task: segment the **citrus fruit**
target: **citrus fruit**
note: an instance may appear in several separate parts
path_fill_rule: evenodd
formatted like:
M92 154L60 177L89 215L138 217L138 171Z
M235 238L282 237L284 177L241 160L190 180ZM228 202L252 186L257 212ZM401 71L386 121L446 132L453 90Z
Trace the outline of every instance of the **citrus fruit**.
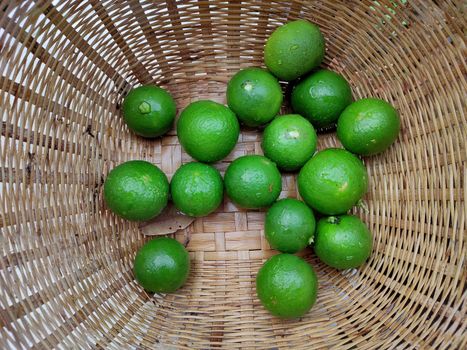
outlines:
M384 151L395 141L399 133L400 127L400 119L398 113L394 107L386 101L374 98L366 98L357 101L348 106L342 113L338 120L337 131L337 136L345 148L351 152L361 155L373 155Z
M329 215L342 214L348 211L352 206L356 204L367 191L367 182L368 182L366 169L361 160L349 152L343 149L330 148L319 152L307 162L301 170L298 176L298 188L300 194L306 203L314 209L323 214Z
M241 70L234 75L230 80L227 86L227 101L229 106L243 124L254 127L259 126L268 122L276 116L280 109L283 98L281 87L276 78L271 74L265 70L253 67Z
M310 310L316 301L318 288L318 279L312 267L304 260L294 255L288 254L279 254L272 257L262 266L257 275L256 282L256 287L257 295L263 306L273 315L282 318L293 318L300 317Z
M198 217L207 215L215 210L221 204L223 197L223 183L222 178L218 170L209 165L195 162L191 162L183 165L175 172L170 185L172 200L176 208L186 215Z
M277 116L265 129L263 134L262 147L265 156L275 162L279 168L288 171L293 171L298 169L304 165L312 156L316 150L317 140L316 132L313 127L306 119L296 114Z
M195 159L202 162L211 163L222 159L230 153L236 144L239 136L240 127L237 119L235 115L230 109L223 105L210 100L201 100L192 103L183 110L177 124L177 132L180 143L186 152Z
M320 65L324 57L325 51L325 43L324 38L318 26L305 20L296 20L283 25L277 28L270 36L265 44L264 53L264 60L267 67L275 76L282 80L289 81L294 80L312 70Z
M151 85L146 85L132 89L125 98L123 102L123 116L124 120L130 129L140 136L151 138L160 136L166 133L172 126L176 113L176 105L174 100L170 94L165 90L159 87Z
M303 249L312 242L315 230L316 222L312 210L304 203L296 199L288 198L277 201L271 206L266 215L265 222L265 236L271 247L284 253L295 253Z
M341 75L329 70L322 69L310 75L301 81L294 87L291 97L291 101L294 112L306 117L316 128L328 128L336 123L341 113L352 101L352 92L349 84Z
M282 184L281 175L275 164L264 156L256 155L246 155L236 159L230 164L225 173L224 180L226 191L231 200L240 207L252 209L270 206L278 197L281 191Z
M341 216L332 216L319 220L315 236L314 250L321 261L330 266L339 269L346 269L358 267L366 261L371 254L372 246L372 237L368 228L358 217L350 215L343 215Z
M146 290L152 292L159 292L166 293L173 292L181 287L186 281L189 274L190 266L190 260L188 252L183 245L174 239L166 237L160 237L149 241L140 248L137 253L134 262L134 275L139 284Z
M133 221L145 221L153 218L159 214L167 205L169 192L169 184L166 175L156 166L148 162L140 160L132 160L121 164L111 170L104 183L104 198L107 205L111 211L125 219Z

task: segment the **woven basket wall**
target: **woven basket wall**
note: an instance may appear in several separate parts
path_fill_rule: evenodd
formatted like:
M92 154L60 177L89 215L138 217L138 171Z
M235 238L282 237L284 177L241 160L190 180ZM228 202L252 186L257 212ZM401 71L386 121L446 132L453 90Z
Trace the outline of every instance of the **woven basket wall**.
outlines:
M127 349L161 348L206 349L390 349L467 348L466 236L467 126L466 118L465 3L446 1L212 1L14 1L0 1L0 106L1 110L0 177L0 348ZM239 210L227 199L216 213L196 221L174 235L188 246L193 262L191 275L185 287L170 295L147 295L132 277L134 252L147 240L138 226L111 215L102 201L102 183L111 168L128 159L144 159L155 163L171 177L176 168L191 159L181 149L174 130L158 140L145 140L130 133L122 121L119 105L131 87L151 82L168 89L176 98L179 111L192 101L205 98L225 103L226 81L241 67L263 65L263 42L275 27L294 18L306 18L318 24L326 37L327 53L324 65L344 75L352 85L354 98L377 96L394 104L401 113L402 129L399 139L386 153L364 159L369 172L368 212L357 211L374 233L374 251L368 263L359 269L342 272L323 266L309 249L302 254L318 271L320 286L317 305L302 320L282 321L268 315L255 296L255 275L265 258L273 254L263 236L264 212ZM241 155L260 153L261 132L244 129L232 155L215 165L223 172L230 161ZM297 197L295 175L285 173L282 197ZM319 135L319 149L339 145L333 133Z

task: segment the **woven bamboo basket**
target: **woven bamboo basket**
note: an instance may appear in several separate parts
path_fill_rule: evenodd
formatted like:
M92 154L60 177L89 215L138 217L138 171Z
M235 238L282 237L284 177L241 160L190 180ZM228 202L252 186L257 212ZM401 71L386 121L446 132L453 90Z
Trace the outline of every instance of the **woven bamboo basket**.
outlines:
M466 119L465 4L461 1L309 1L122 1L100 0L64 1L3 1L0 22L0 104L1 112L0 175L0 347L6 349L149 349L376 349L465 349L467 345L466 238L467 124ZM320 286L317 305L301 319L282 321L267 314L255 295L255 275L266 258L274 254L263 237L264 211L243 211L226 199L218 212L188 223L169 213L164 222L143 227L117 218L106 209L102 196L102 183L111 168L126 160L145 159L156 164L171 177L176 168L191 159L180 147L174 130L156 140L141 139L127 130L120 115L121 98L134 86L153 82L169 90L177 100L179 110L196 99L211 99L225 103L226 82L241 67L263 65L263 42L275 27L295 18L305 18L320 25L328 44L324 65L344 75L352 85L354 98L377 96L394 104L401 113L402 130L398 140L386 153L365 159L371 187L365 198L369 211L356 210L374 234L374 250L367 264L358 269L339 272L320 263L310 249L302 253L318 272ZM163 233L167 224L175 237L185 243L193 261L189 282L175 294L149 295L133 280L132 265L136 250L148 239L142 232ZM214 165L223 172L231 160L245 154L260 154L261 131L243 130L235 150L224 160ZM284 174L282 197L297 197L295 174ZM333 132L319 135L319 149L339 145Z

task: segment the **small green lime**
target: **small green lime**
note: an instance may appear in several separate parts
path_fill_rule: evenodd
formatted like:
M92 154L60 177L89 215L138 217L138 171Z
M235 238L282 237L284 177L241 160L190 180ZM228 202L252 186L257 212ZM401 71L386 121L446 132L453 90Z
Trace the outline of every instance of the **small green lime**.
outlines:
M159 87L151 85L145 85L131 90L125 98L123 102L123 116L126 123L130 129L140 136L151 138L160 136L166 133L172 126L176 113L176 105L174 100L170 94L165 90Z
M177 132L180 143L186 152L195 159L201 162L210 163L218 161L224 158L232 151L236 144L239 136L240 129L238 121L234 113L228 108L221 104L207 100L202 100L191 103L183 110L177 124Z
M156 166L148 162L139 160L134 160L120 164L111 171L107 177L104 184L104 198L107 205L114 213L125 219L133 221L145 221L153 218L159 214L167 205L169 192L169 184L166 175Z
M231 200L238 205L247 209L261 208L270 206L278 197L281 191L282 185L281 175L275 164L265 157L258 155L246 155L236 159L230 164L225 173L224 180L226 191Z
M306 203L314 209L323 214L330 215L341 214L345 213L360 200L367 190L368 182L366 169L361 160L349 152L343 149L331 148L319 152L307 162L298 175L298 186L299 192Z
M198 217L207 215L217 209L221 203L223 198L223 183L222 178L218 170L209 165L195 162L191 162L183 165L175 172L170 184L172 199L176 208L186 215Z
M266 215L265 224L265 236L271 247L284 253L295 253L303 249L313 241L316 222L312 210L304 203L296 199L289 198L278 201L271 206Z
M291 81L307 73L320 65L324 57L325 51L325 43L324 38L318 26L305 20L296 20L283 25L279 27L271 34L266 43L264 50L264 60L267 67L275 76L282 80Z
M385 101L374 98L366 98L357 101L348 106L342 113L338 120L337 131L337 136L345 148L353 153L361 155L373 155L384 151L396 140L400 130L400 118L395 108Z
M265 156L275 162L279 168L288 171L293 171L302 167L312 156L316 150L317 140L316 132L311 124L306 119L299 115L293 114L276 117L265 129L263 135L262 146Z
M291 97L292 108L295 112L305 117L317 128L326 128L336 123L341 113L352 101L352 92L349 84L341 75L329 70L322 69L310 75L301 81L294 87Z
M182 286L186 281L188 277L190 269L190 260L188 252L183 245L174 239L166 237L161 237L149 241L140 248L137 253L134 262L134 274L136 279L144 289L151 292L166 293L174 292Z
M234 75L230 80L227 86L227 101L229 106L243 124L254 127L267 123L275 117L279 111L282 103L283 97L280 84L274 76L265 70L253 67L241 70Z
M372 246L372 237L368 228L358 217L350 215L345 215L341 216L332 216L319 220L316 231L314 248L315 252L321 261L332 267L339 269L346 269L358 267L366 261L371 254Z
M311 266L304 260L294 255L288 254L279 254L272 257L262 266L257 275L256 282L256 287L257 295L263 306L273 315L282 318L295 318L300 317L309 311L316 301L318 289L318 280L316 274Z

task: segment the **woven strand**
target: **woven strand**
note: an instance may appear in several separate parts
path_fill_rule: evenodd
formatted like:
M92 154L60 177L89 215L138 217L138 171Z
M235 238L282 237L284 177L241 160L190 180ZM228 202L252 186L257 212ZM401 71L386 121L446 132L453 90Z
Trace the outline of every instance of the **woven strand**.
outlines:
M13 1L1 0L0 33L0 249L0 347L7 349L93 348L262 349L350 349L467 348L466 236L467 128L465 97L467 91L463 7L462 1L270 1L183 1L37 0ZM397 106L402 118L402 132L397 142L384 154L364 159L369 173L368 213L356 209L374 234L374 251L367 265L342 273L321 264L309 249L301 253L316 269L321 287L315 307L300 320L282 321L271 316L256 299L255 276L263 261L273 254L263 234L264 211L242 211L226 198L220 209L172 235L187 246L194 265L186 286L171 295L148 295L132 278L133 255L146 239L137 225L117 218L106 210L102 196L103 179L114 166L131 158L152 161L171 177L180 165L192 160L179 145L174 129L158 140L144 140L129 132L119 115L122 98L134 86L153 82L171 91L180 110L196 99L211 99L225 104L226 83L239 68L263 65L262 51L265 40L276 26L297 18L305 18L318 24L326 37L327 50L324 65L342 74L352 86L354 98L377 96ZM246 154L261 154L261 132L243 129L238 144L228 157L215 165L223 174L231 160ZM282 197L297 197L295 174L283 174ZM333 133L319 135L318 148L341 146ZM291 111L287 104L281 112Z

